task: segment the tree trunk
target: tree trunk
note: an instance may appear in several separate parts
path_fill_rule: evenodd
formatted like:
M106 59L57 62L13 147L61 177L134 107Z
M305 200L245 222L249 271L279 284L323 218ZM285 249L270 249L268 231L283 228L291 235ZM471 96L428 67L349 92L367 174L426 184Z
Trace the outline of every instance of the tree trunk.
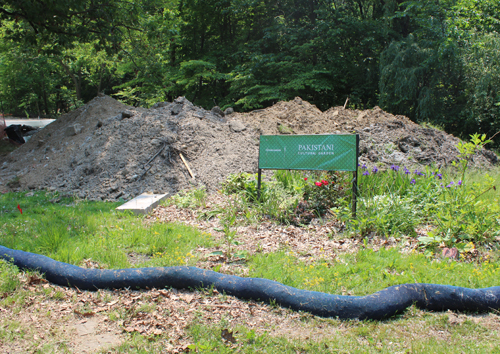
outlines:
M61 60L59 60L59 62L64 69L68 75L72 80L74 84L77 98L77 100L81 100L81 92L79 78L78 78L73 74L68 66Z

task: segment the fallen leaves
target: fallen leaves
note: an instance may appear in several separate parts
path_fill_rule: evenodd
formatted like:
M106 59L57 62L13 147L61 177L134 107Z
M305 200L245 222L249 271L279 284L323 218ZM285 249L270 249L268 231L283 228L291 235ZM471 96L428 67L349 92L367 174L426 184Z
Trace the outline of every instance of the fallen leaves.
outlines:
M236 339L233 335L233 332L227 329L222 329L221 334L222 339L227 342L234 343L236 343Z

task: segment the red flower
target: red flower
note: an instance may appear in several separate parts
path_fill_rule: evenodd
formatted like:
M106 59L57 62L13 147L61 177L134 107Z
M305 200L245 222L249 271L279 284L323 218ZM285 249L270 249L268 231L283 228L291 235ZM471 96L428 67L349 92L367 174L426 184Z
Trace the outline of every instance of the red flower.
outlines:
M23 213L22 210L22 209L18 203L18 206L17 207L21 214Z
M307 181L308 178L306 177L305 176L304 181Z
M322 185L322 182L315 182L315 185L319 187L323 186Z
M320 181L322 182L322 184L326 186L326 184L327 186L329 182L324 180Z

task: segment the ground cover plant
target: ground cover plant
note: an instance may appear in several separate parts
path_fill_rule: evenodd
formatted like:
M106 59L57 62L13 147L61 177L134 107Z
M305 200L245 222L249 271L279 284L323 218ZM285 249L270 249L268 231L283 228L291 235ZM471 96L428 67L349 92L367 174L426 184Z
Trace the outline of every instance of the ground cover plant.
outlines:
M493 187L500 182L498 170L485 171L421 169L411 170L395 165L384 171L378 165L360 167L358 221L350 219L350 190L348 174L283 171L267 176L261 196L257 199L254 175L231 175L219 193L209 195L202 189L187 191L172 198L146 217L115 212L118 203L90 202L52 192L34 191L0 195L0 243L6 247L44 254L58 260L86 267L117 268L152 266L191 265L224 273L272 279L298 288L348 295L366 295L392 285L415 282L445 284L475 288L496 286L500 269L498 262L498 194ZM86 292L48 284L40 274L23 272L1 261L0 342L1 350L18 347L37 352L78 352L81 348L77 338L91 338L81 328L92 325L95 343L105 333L114 333L107 343L112 352L277 352L447 352L451 351L496 352L500 346L499 331L500 318L494 310L488 314L432 313L412 308L392 319L377 322L343 321L324 319L252 301L242 301L209 289L157 289ZM445 247L458 249L458 257L449 259L440 254ZM62 320L74 331L59 332L55 329Z

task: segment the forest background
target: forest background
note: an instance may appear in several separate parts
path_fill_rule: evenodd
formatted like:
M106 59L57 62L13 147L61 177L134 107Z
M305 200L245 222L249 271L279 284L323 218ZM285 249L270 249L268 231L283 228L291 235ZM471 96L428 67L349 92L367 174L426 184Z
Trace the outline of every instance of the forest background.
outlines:
M207 108L215 106L243 111L264 107L299 96L323 109L343 104L349 96L349 108L367 109L377 105L388 112L405 115L417 123L429 123L463 138L477 132L491 136L500 130L500 2L496 0L436 0L412 1L390 0L132 0L1 0L0 8L0 111L32 117L55 117L85 103L100 93L111 95L130 105L150 106L158 101L170 101L179 96L185 96L195 104Z

